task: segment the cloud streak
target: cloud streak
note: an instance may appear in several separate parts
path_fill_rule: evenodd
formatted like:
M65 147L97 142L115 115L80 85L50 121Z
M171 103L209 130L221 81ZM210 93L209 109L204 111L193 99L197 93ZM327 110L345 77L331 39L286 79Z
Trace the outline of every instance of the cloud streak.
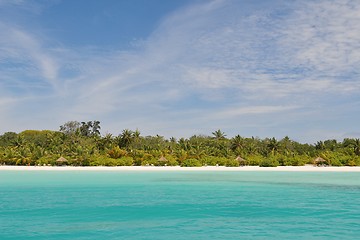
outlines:
M0 30L4 36L0 41L0 62L7 66L2 68L2 73L7 77L2 80L12 81L13 82L20 79L19 75L21 74L23 78L36 78L41 80L44 83L50 84L55 91L57 87L58 73L59 67L55 59L43 45L40 40L23 30L0 22ZM26 83L25 79L22 81L27 88L35 87L39 84L30 85ZM18 84L18 87L22 87L22 84Z
M324 130L310 131L309 113L316 115L317 121L328 121L332 116L327 112L316 114L333 105L344 117L339 119L348 126L337 125L331 119L328 128L334 128L334 137L341 137L347 132L360 131L352 128L353 121L360 118L358 114L348 117L359 105L355 104L343 108L345 102L359 102L358 93L360 89L359 71L360 59L360 4L346 0L320 1L284 1L264 2L258 5L246 1L224 1L207 1L189 5L166 16L148 38L138 43L135 48L128 50L115 49L110 51L99 46L79 48L49 44L50 36L44 39L19 27L0 22L0 30L8 36L0 41L0 62L11 66L1 67L3 93L7 96L18 95L10 86L27 86L34 87L26 93L32 95L41 88L52 92L33 99L33 104L43 103L35 112L46 110L57 119L51 121L56 126L68 120L98 119L108 126L105 131L118 132L123 128L143 129L146 134L162 134L168 136L179 134L188 135L199 129L206 134L219 127L232 131L228 135L240 133L281 137L276 130L285 126L289 135L297 136L299 140L310 141L323 136L312 136L314 131L325 137ZM255 132L251 133L244 127L238 127L240 122L246 126L258 124L262 130L251 128ZM271 126L256 118L255 114L271 122ZM314 128L319 128L318 122L314 122ZM30 80L38 77L42 82ZM20 81L21 77L26 77L27 81ZM47 99L45 104L40 99ZM283 119L290 119L287 124Z

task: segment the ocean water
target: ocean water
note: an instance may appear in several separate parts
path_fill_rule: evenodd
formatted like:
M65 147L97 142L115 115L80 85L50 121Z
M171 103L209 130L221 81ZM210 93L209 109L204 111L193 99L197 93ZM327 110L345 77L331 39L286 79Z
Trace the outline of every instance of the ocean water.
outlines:
M0 239L159 239L331 239L360 239L360 173L320 172L192 172L145 172L113 171L0 171Z

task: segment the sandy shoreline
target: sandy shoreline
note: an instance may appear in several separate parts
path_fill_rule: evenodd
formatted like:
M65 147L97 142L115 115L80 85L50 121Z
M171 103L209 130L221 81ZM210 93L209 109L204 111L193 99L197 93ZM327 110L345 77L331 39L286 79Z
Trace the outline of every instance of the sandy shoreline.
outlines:
M216 166L198 167L181 167L177 166L173 167L168 166L166 167L140 166L132 166L110 167L101 166L91 167L83 167L61 166L58 167L54 166L0 166L0 171L14 171L18 170L25 171L273 171L296 172L360 172L360 167L315 167L310 165L308 166L290 166L268 167L249 166L241 167L225 167L221 166L217 167Z

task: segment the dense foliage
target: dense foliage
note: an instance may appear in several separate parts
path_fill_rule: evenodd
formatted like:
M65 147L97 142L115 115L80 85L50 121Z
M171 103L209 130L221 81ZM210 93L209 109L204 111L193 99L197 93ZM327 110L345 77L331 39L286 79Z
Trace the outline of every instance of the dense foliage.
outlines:
M340 142L333 140L320 141L315 144L303 144L292 140L288 137L278 140L274 138L261 139L252 137L248 138L238 135L230 139L220 130L214 131L211 136L195 135L187 139L183 138L176 140L175 138L165 139L161 136L142 136L138 130L132 131L128 129L123 130L118 136L107 134L101 137L100 130L100 121L81 122L71 121L60 126L60 131L38 130L27 130L20 133L7 132L0 136L0 164L13 165L62 165L85 166L126 166L139 165L170 166L179 165L184 167L195 166L230 166L257 165L265 167L284 166L299 166L307 164L316 164L338 166L360 166L360 140L347 138ZM321 157L321 161L313 162L317 157Z

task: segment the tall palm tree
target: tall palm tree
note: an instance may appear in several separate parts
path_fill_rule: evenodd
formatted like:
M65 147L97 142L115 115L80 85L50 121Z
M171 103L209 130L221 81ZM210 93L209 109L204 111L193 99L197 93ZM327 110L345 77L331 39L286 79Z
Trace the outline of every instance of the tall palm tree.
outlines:
M196 146L194 146L191 150L190 152L191 156L192 157L197 159L201 159L204 155L205 157L205 152L203 148L201 147L203 146L198 145Z
M87 121L89 122L81 122L81 125L79 129L81 135L87 137L91 135L91 130L93 126L93 125L92 121Z
M241 151L244 147L245 143L244 141L244 137L243 139L240 135L236 135L235 137L231 139L231 147L232 151L236 152Z
M245 147L247 154L254 154L258 152L259 152L260 147L261 143L260 145L260 140L256 138L252 137L250 138L246 138L245 141Z
M354 139L352 139L349 141L348 142L346 145L352 147L354 152L357 156L360 156L360 139L358 138Z
M318 150L324 150L325 149L325 145L323 141L317 141L316 145L315 143L315 148Z
M188 139L180 138L178 142L180 148L186 151L187 151L191 149L191 144L190 144Z
M356 140L355 138L353 145L354 151L356 155L360 155L360 140L358 137Z
M219 129L217 130L213 132L212 131L213 138L217 140L221 140L225 139L226 135L226 134Z
M279 141L280 145L284 152L284 154L288 156L289 155L294 153L294 149L293 142L288 136L286 136L281 140Z
M124 129L121 134L120 137L120 146L122 147L126 147L127 149L132 142L133 142L134 138L134 132L128 129Z
M105 136L101 138L96 140L96 143L99 150L111 149L114 141L113 137L111 133L107 133L106 135L105 133Z
M100 136L100 129L101 129L100 125L100 121L93 121L92 126L92 130L91 135L96 136Z
M277 151L278 151L280 147L280 143L273 137L274 138L271 138L267 144L267 146L273 156Z
M134 138L136 139L140 138L140 134L141 134L139 130L137 128L133 133Z

